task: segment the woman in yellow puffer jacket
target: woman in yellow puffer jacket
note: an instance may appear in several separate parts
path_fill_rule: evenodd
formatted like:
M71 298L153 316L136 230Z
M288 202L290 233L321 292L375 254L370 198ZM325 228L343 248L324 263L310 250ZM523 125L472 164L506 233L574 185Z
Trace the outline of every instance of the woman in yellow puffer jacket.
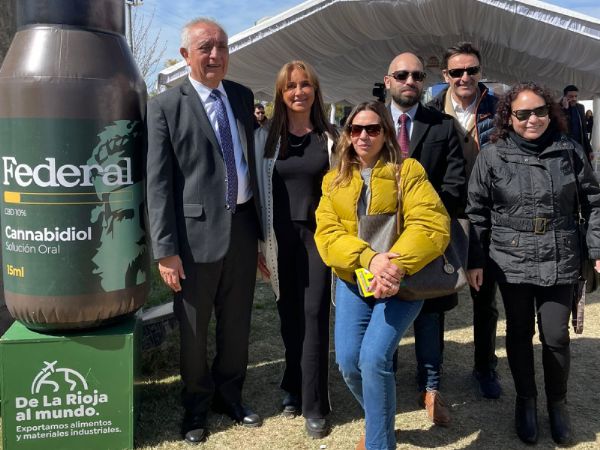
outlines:
M357 448L395 449L394 419L395 415L395 384L392 366L392 356L402 336L418 314L422 306L423 301L404 301L394 297L404 276L413 274L442 254L449 242L450 219L437 193L429 182L422 166L414 159L407 159L398 167L400 153L391 119L385 106L379 102L366 102L355 107L348 119L335 152L338 157L336 168L327 174L323 181L322 196L316 212L317 224L315 239L320 254L326 264L332 268L337 277L336 289L335 338L336 361L347 385L365 411L366 427L366 440L361 440ZM398 185L401 193L400 236L387 253L377 253L358 237L358 218L367 215L396 213L398 206ZM366 298L361 297L354 278L354 271L360 268L368 269L374 276L370 289L374 296Z

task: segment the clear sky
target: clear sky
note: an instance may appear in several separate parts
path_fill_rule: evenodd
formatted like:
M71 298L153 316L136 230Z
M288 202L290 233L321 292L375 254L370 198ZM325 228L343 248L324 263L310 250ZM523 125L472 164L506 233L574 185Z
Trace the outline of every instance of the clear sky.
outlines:
M171 59L180 59L179 48L181 27L192 18L203 16L212 17L222 24L230 36L253 26L257 20L266 17L271 17L301 3L301 0L214 0L210 1L202 0L144 0L141 6L136 7L137 13L148 17L155 13L152 29L161 32L161 41L166 41L167 49L164 55L164 60ZM592 16L600 19L600 0L546 0L546 2ZM150 83L156 81L154 76Z

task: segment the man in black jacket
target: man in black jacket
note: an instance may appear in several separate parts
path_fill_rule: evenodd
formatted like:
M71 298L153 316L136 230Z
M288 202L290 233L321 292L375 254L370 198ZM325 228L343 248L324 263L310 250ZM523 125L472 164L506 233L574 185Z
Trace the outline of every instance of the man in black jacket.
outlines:
M439 93L428 105L455 117L455 126L460 137L467 168L467 181L481 147L487 143L493 130L493 120L498 100L481 81L481 54L470 42L460 42L446 50L442 62L442 73L449 87ZM474 364L473 375L478 384L480 393L487 398L496 399L501 395L501 389L496 371L497 359L495 352L495 347L498 313L496 302L497 283L487 270L487 275L477 292L473 287L470 291L473 302Z
M397 128L398 140L402 154L417 159L423 165L432 184L452 217L463 212L466 204L466 187L465 162L452 117L420 104L425 76L424 68L421 58L411 53L401 53L390 63L388 74L384 78L384 82L391 95L390 113ZM421 405L425 407L430 418L435 424L445 426L450 422L449 411L443 402L439 393L441 366L443 358L444 312L457 305L457 294L443 298L425 301L424 307L414 323L415 341L415 349L418 367L418 381Z
M568 128L568 135L582 146L590 162L594 154L593 153L589 139L587 138L586 129L586 125L585 110L583 105L577 102L578 98L578 88L573 85L569 85L564 88L561 103L562 108L567 120Z

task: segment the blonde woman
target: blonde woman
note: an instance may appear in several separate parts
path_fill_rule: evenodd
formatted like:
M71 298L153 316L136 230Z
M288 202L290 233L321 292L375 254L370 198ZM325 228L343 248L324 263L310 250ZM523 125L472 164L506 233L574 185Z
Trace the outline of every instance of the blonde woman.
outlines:
M449 217L437 193L429 182L422 166L415 159L406 159L399 167L400 153L389 113L381 102L367 102L356 106L350 115L336 148L337 163L335 169L325 176L322 188L323 193L317 211L316 245L323 260L336 274L335 346L337 363L347 385L365 412L366 436L358 444L357 449L396 449L394 420L396 411L394 374L392 367L392 358L399 341L422 307L423 301L403 301L394 297L404 276L418 271L444 251L449 241ZM357 235L359 218L368 214L395 214L398 209L398 187L401 191L401 234L388 253L377 253ZM354 277L355 269L366 268L375 276L371 288L374 297L363 298L359 293Z

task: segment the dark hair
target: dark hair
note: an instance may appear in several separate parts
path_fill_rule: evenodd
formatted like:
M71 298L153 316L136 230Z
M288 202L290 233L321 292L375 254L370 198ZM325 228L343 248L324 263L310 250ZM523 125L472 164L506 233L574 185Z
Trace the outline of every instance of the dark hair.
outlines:
M539 85L534 82L523 82L515 85L499 100L494 121L495 129L490 137L490 142L496 142L501 139L505 139L512 128L510 124L510 119L512 112L511 104L522 91L530 91L544 99L549 108L549 117L550 121L549 128L557 131L563 133L567 132L567 123L560 106L554 99L552 92L548 89Z
M256 103L254 106L254 109L263 109L263 110L265 109L264 105L260 103Z
M577 87L574 85L567 85L563 90L563 95L567 96L567 92L573 92L573 91L577 92L579 91Z
M481 55L478 49L470 42L466 42L462 41L453 46L448 48L447 49L443 56L442 61L441 69L445 70L448 66L448 60L452 57L459 54L471 54L476 56L481 66L482 60Z
M267 138L265 146L265 157L270 158L274 156L277 143L279 141L279 152L284 156L287 150L288 122L287 108L283 99L283 95L292 72L295 69L304 71L314 90L314 101L311 107L310 115L310 119L313 129L317 134L321 135L326 132L330 134L334 140L337 138L337 131L327 120L319 82L316 74L313 68L308 63L298 60L294 60L283 65L278 74L275 81L274 106L272 116L272 123Z
M360 168L360 161L353 146L349 127L352 123L357 114L363 111L371 111L375 113L379 116L384 138L383 146L380 152L380 158L386 163L396 166L401 162L399 145L396 139L396 131L389 111L385 104L379 101L371 101L358 104L350 113L345 123L341 134L336 146L335 153L337 157L336 167L339 172L329 187L332 189L341 185L346 185L352 177L352 170Z

